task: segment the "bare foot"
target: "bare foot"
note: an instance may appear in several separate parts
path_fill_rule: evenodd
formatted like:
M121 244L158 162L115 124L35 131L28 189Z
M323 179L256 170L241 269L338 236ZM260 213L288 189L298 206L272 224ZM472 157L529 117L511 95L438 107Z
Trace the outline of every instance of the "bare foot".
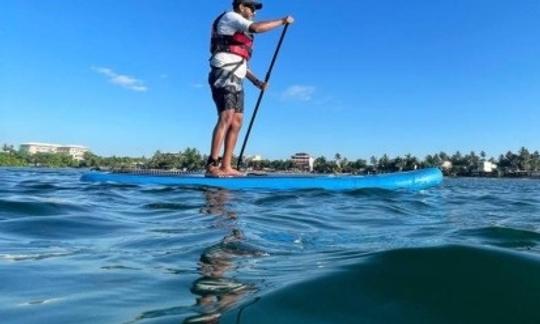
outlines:
M224 168L226 169L221 169L221 173L222 172L226 175L224 176L237 177L241 177L245 176L245 173L244 173L232 168Z
M206 170L205 177L227 177L228 175L223 172L219 167L215 166L208 166Z

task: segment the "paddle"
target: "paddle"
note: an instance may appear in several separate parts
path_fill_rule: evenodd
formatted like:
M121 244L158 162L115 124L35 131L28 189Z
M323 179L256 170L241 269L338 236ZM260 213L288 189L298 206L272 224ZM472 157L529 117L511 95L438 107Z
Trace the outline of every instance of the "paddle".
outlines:
M250 121L249 125L238 159L237 165L237 169L240 169L243 163L243 155L253 124L259 108L261 102L265 92L265 89L261 89L254 111ZM269 68L264 81L266 83L268 83L276 60L288 28L289 24L286 24L283 30Z

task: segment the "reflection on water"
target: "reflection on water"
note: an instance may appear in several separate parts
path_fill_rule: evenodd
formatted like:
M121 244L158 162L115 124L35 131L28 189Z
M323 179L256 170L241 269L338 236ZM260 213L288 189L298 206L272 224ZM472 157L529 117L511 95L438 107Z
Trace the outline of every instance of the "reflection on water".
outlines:
M215 216L218 224L228 223L226 227L232 227L231 232L223 238L220 242L205 249L201 255L198 266L200 277L192 283L191 292L197 296L196 303L198 315L186 318L184 323L218 323L222 313L229 309L240 301L248 294L255 292L255 287L230 276L236 268L236 260L241 257L252 257L262 255L261 251L251 247L244 243L245 237L242 231L236 227L237 214L228 207L231 192L220 189L210 189L205 192L206 206L200 210L202 214Z

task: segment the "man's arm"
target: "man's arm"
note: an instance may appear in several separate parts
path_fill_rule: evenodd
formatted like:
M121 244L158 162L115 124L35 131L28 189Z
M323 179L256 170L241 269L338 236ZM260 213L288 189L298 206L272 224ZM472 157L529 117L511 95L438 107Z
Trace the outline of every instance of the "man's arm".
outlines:
M253 84L253 85L262 90L265 90L267 87L267 83L258 79L248 68L246 76L248 80L250 80Z
M294 18L292 16L288 16L283 18L279 19L252 23L249 28L249 31L253 33L259 33L266 32L286 24L291 24L294 22Z

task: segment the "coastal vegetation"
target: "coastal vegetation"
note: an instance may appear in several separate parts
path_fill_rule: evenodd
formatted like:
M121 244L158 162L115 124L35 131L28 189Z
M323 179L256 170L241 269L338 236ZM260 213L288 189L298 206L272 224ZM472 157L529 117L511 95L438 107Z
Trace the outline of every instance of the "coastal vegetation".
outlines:
M313 171L319 173L343 173L366 174L413 170L418 168L435 167L441 168L447 176L540 176L540 155L538 151L531 152L523 146L517 153L509 151L504 154L500 154L497 158L487 157L485 152L463 154L458 151L451 155L443 152L428 155L421 159L410 154L403 156L391 157L386 154L380 157L373 156L368 159L362 159L350 160L338 153L331 159L321 156L314 159ZM207 157L194 148L187 148L183 151L175 153L164 153L157 151L151 158L141 157L102 157L90 152L86 152L82 160L75 160L70 155L63 153L40 153L30 154L17 150L11 145L4 144L0 153L0 166L19 167L49 167L58 168L63 167L109 169L143 169L176 170L188 172L195 172L203 170ZM304 171L291 160L246 159L246 168L254 170L287 171ZM482 167L486 161L497 167L487 173Z

